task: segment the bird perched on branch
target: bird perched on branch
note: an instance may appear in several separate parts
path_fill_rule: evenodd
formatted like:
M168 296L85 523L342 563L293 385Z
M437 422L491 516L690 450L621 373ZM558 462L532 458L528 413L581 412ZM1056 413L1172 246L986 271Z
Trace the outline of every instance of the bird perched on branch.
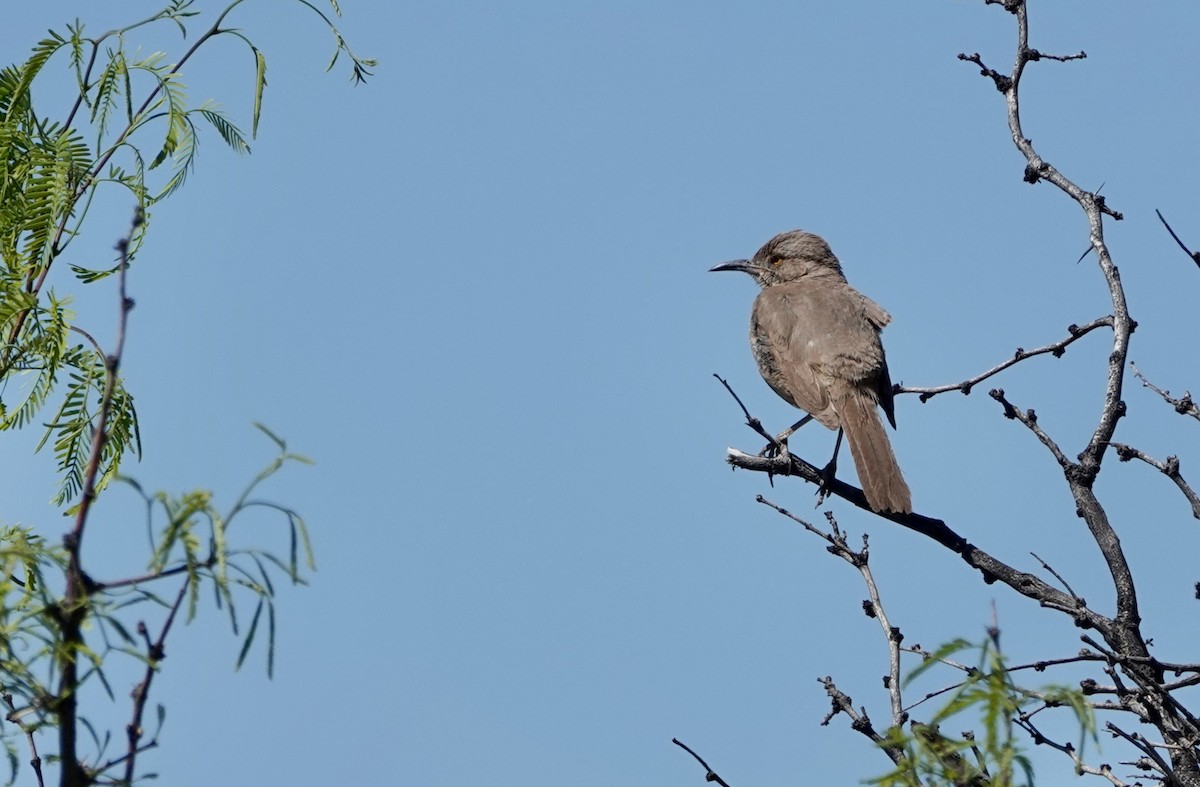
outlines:
M762 377L781 398L809 414L776 440L786 449L786 437L813 418L838 433L837 447L845 434L869 506L876 512L911 513L911 497L876 407L881 407L894 429L895 425L892 387L879 331L891 321L886 310L847 284L839 262L824 239L796 229L773 237L749 260L735 260L712 267L711 271L741 271L749 274L763 288L753 303L749 340ZM837 448L825 472L831 474L836 466Z

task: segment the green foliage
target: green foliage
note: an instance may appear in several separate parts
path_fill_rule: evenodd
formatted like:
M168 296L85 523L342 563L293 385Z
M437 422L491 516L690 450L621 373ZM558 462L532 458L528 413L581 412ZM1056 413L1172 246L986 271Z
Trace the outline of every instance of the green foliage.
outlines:
M259 486L289 463L312 464L311 459L288 451L286 443L259 424L255 425L277 445L278 455L257 474L227 512L223 514L215 506L211 491L195 490L174 497L162 491L148 495L134 479L120 478L140 496L145 506L148 532L155 532L148 568L151 576L185 575L189 581L187 619L192 619L197 611L199 588L206 582L211 583L218 605L227 609L233 633L240 634L236 610L237 589L248 591L255 600L254 621L266 608L273 623L275 590L268 566L280 571L292 584L305 584L303 571L316 569L306 525L302 517L294 510L276 503L249 499ZM286 524L289 549L286 559L259 549L231 549L227 536L229 529L251 512L261 508L280 516ZM256 627L253 623L245 634L237 665L241 666L255 641ZM274 625L267 634L267 672L273 674Z
M48 283L51 270L81 231L88 211L102 184L120 185L147 218L132 238L127 260L133 262L148 227L152 207L182 187L194 166L201 133L197 120L212 128L227 146L239 154L251 152L246 136L212 101L190 106L182 71L191 54L213 38L230 35L244 42L254 57L252 129L257 132L266 84L266 57L242 31L224 27L224 19L245 0L233 0L177 63L160 51L143 57L128 39L137 28L164 21L174 22L186 36L185 21L197 15L192 0L175 0L151 17L91 38L80 21L39 41L24 63L0 70L0 296L0 431L29 426L57 393L63 397L42 442L53 446L61 475L57 503L77 496L99 398L104 389L104 355L97 346L80 345L69 350L66 335L77 328L55 300ZM33 85L61 53L78 89L76 103L60 122L37 114ZM117 412L103 479L112 479L125 455L138 452L134 400L118 383ZM334 62L343 54L352 59L352 78L364 81L375 61L355 56L327 15L307 0L294 1L316 13L334 33ZM117 266L94 268L67 263L79 282L93 285L117 272ZM146 180L161 167L170 172L152 183ZM143 151L147 143L153 151L148 163Z
M257 424L279 452L226 511L218 510L211 491L148 494L121 472L123 459L141 454L135 399L120 374L127 313L126 279L150 227L151 209L186 184L202 135L213 134L237 154L250 154L248 138L214 101L190 104L183 73L194 52L218 37L231 36L245 43L253 57L252 135L257 131L266 87L266 57L243 32L224 26L228 16L247 0L231 0L181 56L142 55L133 33L146 25L171 22L186 36L195 0L172 0L153 16L92 37L78 21L41 39L23 62L0 69L0 434L35 426L43 431L36 450L52 449L58 474L54 502L73 525L64 536L45 540L33 527L0 527L0 697L10 724L0 727L0 738L15 782L20 762L32 763L37 783L43 783L42 761L59 765L63 785L132 784L138 755L157 744L157 732L143 730L150 685L159 671L164 642L176 618L191 620L198 612L202 589L208 590L240 640L237 667L265 640L266 671L274 671L276 580L298 584L315 568L305 522L292 508L250 496L286 464L309 461L289 451L283 440ZM115 479L141 496L151 544L145 567L127 578L99 582L85 571L80 547L96 497L110 489ZM96 199L115 197L136 206L136 218L109 265L83 265L71 260L71 250ZM116 658L146 671L133 694L130 718L118 734L107 733L80 708L82 687L94 683L115 703L125 696L111 687L108 677ZM114 345L104 349L78 321L69 296L56 293L54 287L113 287L120 319ZM262 513L283 524L284 553L242 548L229 536L238 523ZM64 74L77 95L61 117L43 111L35 87ZM362 82L375 62L353 55L328 15L307 0L291 0L312 11L333 31L335 52L352 60L352 78ZM38 732L58 731L58 751L37 752ZM95 746L86 756L79 752L80 727L89 731ZM161 728L166 709L153 709Z
M1020 747L1023 732L1018 732L1019 723L1033 708L1064 706L1071 708L1080 731L1077 751L1081 757L1087 740L1097 741L1094 713L1080 690L1061 686L1049 686L1033 690L1017 686L999 648L998 634L994 632L978 646L961 639L943 645L905 678L906 685L961 651L979 650L978 666L967 669L966 678L954 688L947 703L926 723L912 722L909 731L892 727L880 747L904 753L894 770L868 782L882 787L951 786L959 787L1031 787L1035 784L1032 766ZM955 736L946 734L941 725L965 714L977 723L976 731Z
M43 667L51 663L59 643L51 618L56 608L54 599L47 591L46 575L60 574L66 567L66 552L60 547L49 545L30 528L12 526L0 528L0 674L4 678L0 690L9 718L21 732L28 734L44 726L46 703L54 694L48 689ZM17 781L17 747L10 728L2 738L10 768L10 784Z
M187 592L187 620L196 616L200 588L209 583L243 642L237 663L240 667L255 640L257 625L240 635L236 612L247 597L253 605L255 622L266 609L272 624L267 633L267 673L273 671L275 590L266 566L278 568L291 583L303 584L303 567L314 567L303 518L284 506L247 500L250 494L287 463L310 461L291 452L280 442L279 454L251 482L230 510L223 514L216 509L211 492L197 490L174 496L161 492L147 495L133 479L120 478L143 499L147 530L153 534L148 572L99 587L81 603L99 635L94 644L73 644L62 635L63 601L49 593L47 579L67 570L68 554L62 547L50 546L28 528L10 527L0 530L0 667L3 695L13 718L25 734L56 724L54 709L65 662L82 658L87 667L75 690L95 680L107 688L113 654L121 654L153 667L144 649L144 633L132 632L124 621L132 613L146 619L152 612L138 610L147 604L169 610L173 600L157 595L151 588L173 577ZM287 529L287 544L304 543L303 564L294 552L286 559L260 549L231 549L226 532L259 506L275 510ZM10 731L3 739L11 762L16 750Z

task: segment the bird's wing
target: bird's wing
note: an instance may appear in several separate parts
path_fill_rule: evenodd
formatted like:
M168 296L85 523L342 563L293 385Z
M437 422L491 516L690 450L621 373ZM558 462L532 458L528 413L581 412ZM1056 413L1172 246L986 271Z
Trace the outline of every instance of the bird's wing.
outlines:
M891 386L879 333L880 325L889 319L885 310L840 280L811 279L769 286L760 293L754 312L766 345L775 349L777 377L790 393L795 405L811 413L827 425L837 426L837 416L831 412L824 415L849 388L870 391L882 405L891 419ZM764 367L763 374L770 382L769 370Z
M884 352L880 342L880 370L876 380L875 389L877 393L880 405L884 411L892 428L896 427L894 411L894 398L891 380ZM872 299L860 293L856 293L862 300L865 316L876 328L877 332L890 323L891 319L890 314Z
M796 316L790 345L793 351L802 350L808 361L820 374L857 386L876 378L883 366L883 353L876 318L888 316L881 308L841 281L819 279L782 285L787 297L794 303Z
M867 318L877 329L881 329L890 323L891 319L890 314L878 304L868 297L859 293L855 293L861 298L865 314Z
M797 407L811 414L831 429L838 426L836 414L832 412L828 393L813 362L823 354L821 350L814 351L814 333L810 316L821 308L811 289L793 284L780 284L765 288L756 299L752 313L752 339L756 342L755 353L763 377L780 396Z

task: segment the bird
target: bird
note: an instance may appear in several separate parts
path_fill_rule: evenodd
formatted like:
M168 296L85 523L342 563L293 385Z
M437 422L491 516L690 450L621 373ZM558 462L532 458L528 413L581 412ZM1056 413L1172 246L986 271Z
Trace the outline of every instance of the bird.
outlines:
M879 414L881 408L894 430L896 426L892 385L880 333L892 318L881 306L849 285L828 243L817 234L795 229L771 238L749 259L732 260L715 266L710 271L740 271L748 274L762 287L751 308L750 345L763 379L783 400L809 414L776 440L786 451L786 437L813 417L831 430L839 430L834 456L825 471L831 475L844 432L868 506L875 512L911 513L911 493L903 476Z

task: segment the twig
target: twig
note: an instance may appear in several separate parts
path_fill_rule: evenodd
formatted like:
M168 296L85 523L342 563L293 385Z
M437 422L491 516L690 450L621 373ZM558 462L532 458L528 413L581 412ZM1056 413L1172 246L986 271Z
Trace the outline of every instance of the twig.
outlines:
M1131 363L1130 365L1136 377L1142 382L1143 386L1149 388L1159 395L1162 399L1173 407L1178 414L1190 416L1200 422L1200 409L1194 401L1190 392L1186 392L1182 398L1175 398L1171 396L1169 391L1160 388L1151 382Z
M906 758L903 746L887 743L874 727L865 708L855 709L849 696L840 691L830 676L819 679L831 701L831 710L822 720L821 725L826 727L835 715L844 713L851 718L851 728L867 737L884 751L894 763L899 764Z
M129 247L136 232L144 222L144 212L139 206L132 221L129 234L116 244L120 259L118 285L120 303L114 351L105 357L106 381L94 430L91 453L86 467L83 491L69 545L73 560L77 563L79 550L91 505L96 498L96 481L102 461L103 450L109 438L108 424L126 338L128 316L134 305L133 300L128 297L126 289Z
M1128 733L1121 729L1111 722L1107 722L1105 728L1113 735L1124 739L1146 754L1149 759L1153 764L1164 776L1168 776L1171 772L1170 766L1144 737L1137 733Z
M1125 409L1122 399L1124 369L1128 356L1130 338L1136 325L1130 316L1121 279L1104 239L1103 217L1107 215L1119 220L1124 217L1108 207L1103 197L1083 190L1042 158L1022 131L1019 96L1021 77L1031 59L1027 6L1025 0L1012 0L1004 6L1015 15L1017 22L1016 56L1012 72L1004 91L1009 128L1013 142L1027 161L1024 178L1030 184L1045 180L1060 189L1080 206L1088 220L1090 243L1096 251L1098 265L1108 286L1112 307L1113 348L1108 357L1108 372L1103 404L1097 424L1087 445L1080 453L1078 464L1068 462L1040 429L1034 429L1030 419L1023 420L1054 453L1067 474L1067 479L1080 514L1085 520L1103 555L1113 579L1117 597L1117 618L1122 642L1137 651L1145 650L1144 639L1137 630L1140 615L1131 571L1116 535L1092 489L1092 484L1099 471L1105 450Z
M126 336L128 316L134 304L127 294L126 285L129 248L135 233L144 222L144 214L140 206L135 213L128 235L116 244L120 259L118 288L120 301L114 351L105 357L106 381L94 427L91 451L85 470L82 495L78 504L74 527L64 538L67 555L66 586L58 617L63 643L61 682L55 707L59 722L60 757L63 764L63 785L88 785L91 778L78 760L77 749L78 719L77 715L78 659L85 649L82 629L89 610L87 597L95 590L81 563L81 545L92 504L96 497L96 481L110 434L108 428Z
M1044 672L1048 667L1074 663L1103 661L1104 657L1097 653L1083 649L1076 656L1041 660L1006 668L1009 673L1030 670L1038 672Z
M1164 462L1154 459L1140 450L1126 444L1114 442L1110 444L1117 453L1118 459L1123 462L1137 459L1155 468L1170 479L1177 487L1189 502L1194 518L1200 519L1200 498L1181 475L1179 459L1175 455L1169 456Z
M998 559L971 543L940 520L916 514L900 515L889 513L884 516L911 530L931 539L960 556L967 564L981 572L985 582L990 583L999 580L1021 594L1036 601L1041 605L1070 615L1081 628L1097 630L1111 634L1112 620L1095 612L1071 596L1053 587L1035 575L1020 571ZM753 458L740 453L739 456L764 461L772 461L761 457ZM833 491L840 493L836 484ZM755 498L761 503L761 495Z
M1051 573L1071 596L1077 599L1081 603L1087 603L1084 599L1074 592L1070 585L1066 581L1058 572L1039 556L1035 553L1031 552L1029 553L1042 565L1044 569Z
M1158 217L1171 236L1179 246L1192 260L1200 268L1200 252L1192 252L1183 242L1165 219L1160 211L1157 208L1155 211Z
M1072 760L1077 772L1100 776L1106 779L1115 787L1129 787L1128 783L1118 778L1112 773L1111 766L1106 763L1096 766L1091 766L1084 763L1080 755L1070 743L1063 744L1055 741L1048 737L1037 728L1026 714L1022 714L1014 718L1014 722L1026 732L1032 738L1035 745L1046 745L1066 755Z
M95 163L86 175L80 178L68 202L72 207L95 182L113 156L124 147L125 142L136 129L144 113L167 85L165 80L158 80L129 122L106 152ZM67 208L56 225L53 239L49 243L49 257L38 273L36 268L30 270L25 290L35 296L41 292L54 262L67 245L62 242L68 223L75 211ZM171 76L179 74L182 67L205 42L224 32L220 26L229 12L244 0L236 0L218 16L210 29L200 36L172 68ZM27 309L17 316L9 333L9 342L15 345L26 320L31 311ZM103 39L117 31L111 31L93 42L93 51L88 67L89 74L94 64L96 54ZM132 239L132 234L126 243L122 255L122 267L126 266L128 246ZM69 115L72 120L81 100L82 95ZM143 216L138 226L145 221Z
M163 569L117 580L107 581L93 580L92 585L95 591L104 591L139 585L171 577L186 572L192 572L202 569L210 569L216 565L218 558L214 555L199 563L185 563Z
M898 627L893 627L888 620L869 562L869 546L867 534L862 535L863 543L861 550L855 551L849 548L845 534L841 532L831 512L825 512L832 529L831 533L826 532L759 495L756 500L797 523L829 544L827 551L847 562L858 570L868 591L869 600L863 603L864 613L878 621L887 644L889 665L889 673L883 682L888 691L891 707L892 726L899 727L907 721L908 715L904 709L901 692L900 658L902 635Z
M706 781L714 782L722 787L731 787L725 781L710 768L703 758L700 757L696 752L676 738L672 738L672 742L686 751L695 759L699 762L706 771Z
M103 357L104 353L101 347L94 337L87 331L72 324L69 329L73 332L80 334L89 342L96 353L98 357Z
M1062 468L1066 469L1072 466L1072 462L1068 459L1054 440L1038 425L1036 412L1031 409L1024 411L1020 410L1007 400L1003 389L992 389L988 395L1003 405L1005 417L1018 421L1028 428L1051 453Z
M44 787L44 781L42 769L42 759L38 753L35 735L35 728L20 722L16 706L11 693L6 688L1 695L4 702L9 707L9 712L5 718L11 722L17 723L25 734L30 750L30 765L34 771L38 787Z
M920 402L925 402L936 395L952 391L960 391L965 395L970 394L975 385L1026 359L1045 354L1051 354L1057 358L1064 356L1066 347L1097 328L1113 326L1113 319L1110 315L1096 319L1082 326L1071 324L1067 329L1069 336L1062 340L1031 350L1017 348L1013 357L981 373L962 382L932 387L911 387L896 385L893 389L895 394L912 393L919 394Z
M157 671L159 663L165 658L165 642L191 581L190 577L183 582L157 639L152 643L147 643L146 668L142 682L137 685L132 694L134 702L131 720L127 728L127 752L123 759L125 764L124 784L133 784L137 754L157 745L157 736L145 745L139 745L144 731L142 726L145 707L149 696L151 683ZM144 622L139 624L139 631L145 635L146 629Z
M862 490L836 478L828 479L823 477L821 469L789 452L775 456L751 455L734 448L728 448L726 454L726 462L736 468L766 473L770 479L776 476L796 476L819 486L823 484L824 491L828 494L836 495L865 510L871 511ZM889 518L900 516L887 511L878 515Z
M752 416L748 409L726 380L718 374L714 373L713 375L725 388L734 399L742 411L745 417L747 425L759 435L768 441L769 444L778 447L778 443L775 437L766 431L761 422L757 417Z

